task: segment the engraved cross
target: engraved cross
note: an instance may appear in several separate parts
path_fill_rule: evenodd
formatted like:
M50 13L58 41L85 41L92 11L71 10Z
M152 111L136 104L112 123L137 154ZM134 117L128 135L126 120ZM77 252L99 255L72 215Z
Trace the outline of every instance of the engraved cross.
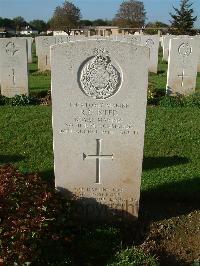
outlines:
M15 85L15 71L16 70L12 69L12 77L13 85Z
M113 161L113 154L109 155L105 155L101 154L101 145L102 139L96 139L96 154L94 155L85 155L87 154L83 153L83 160L88 159L96 159L96 183L99 184L100 184L101 174L100 167L102 158L103 159L112 159Z
M184 85L184 78L186 77L190 77L186 75L185 74L185 70L183 68L182 73L183 74L177 76L183 79L182 80L181 86L183 87Z

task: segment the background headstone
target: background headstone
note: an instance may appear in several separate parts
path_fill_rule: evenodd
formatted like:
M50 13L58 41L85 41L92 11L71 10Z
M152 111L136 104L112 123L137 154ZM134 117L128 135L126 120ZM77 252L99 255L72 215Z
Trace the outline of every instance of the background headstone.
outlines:
M131 35L121 35L113 36L113 40L118 41L131 43L135 45L141 45L141 36L137 35L133 35L129 34Z
M170 46L168 66L167 79L167 94L172 95L188 95L195 92L197 72L198 52L198 48L196 40L193 38L179 38L175 39L170 39Z
M55 36L46 36L38 37L37 41L37 45L38 63L38 68L40 71L51 70L50 55L50 46L56 44L77 40L81 40L85 39L85 36L74 36L62 35L59 35Z
M32 37L12 37L12 39L20 39L18 38L23 39L25 39L27 42L27 55L28 63L32 63L32 41L33 43Z
M174 37L174 35L166 35L162 37L162 41L163 55L163 59L164 61L168 61L169 51L169 47L170 39Z
M142 36L141 37L141 45L148 47L150 50L149 67L149 71L155 73L157 73L158 63L159 44L160 37L157 35L144 35Z
M199 54L198 57L198 64L197 71L200 72L200 35L196 35L198 36L195 36L195 38L197 42Z
M51 69L50 62L50 46L56 44L56 38L53 36L41 36L37 38L37 47L38 65L38 69L41 71L49 70Z
M132 218L138 217L138 213L142 165L147 97L149 52L146 47L135 46L126 42L86 40L51 46L52 80L53 135L55 180L57 189L62 190L72 196L79 198L79 204L84 216L106 217L113 211Z
M27 57L27 42L25 39L17 38L14 39L10 38L5 39L1 39L0 44L0 66L1 88L1 94L7 97L14 97L15 95L19 95L23 94L28 95L28 80Z
M182 39L183 38L189 38L189 36L187 35L165 35L164 37L163 35L163 40L162 44L163 50L163 59L164 61L168 61L169 54L169 50L170 40L174 38Z

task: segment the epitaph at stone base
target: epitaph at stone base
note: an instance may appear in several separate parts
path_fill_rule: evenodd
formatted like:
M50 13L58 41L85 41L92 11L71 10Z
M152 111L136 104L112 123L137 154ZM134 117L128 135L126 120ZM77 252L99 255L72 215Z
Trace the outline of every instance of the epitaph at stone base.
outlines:
M54 146L54 158L55 180L57 189L63 191L71 198L77 199L76 203L77 209L75 215L88 219L92 218L96 219L114 217L119 213L121 217L135 219L138 215L142 166L145 124L147 96L148 74L148 58L149 52L146 47L134 46L133 44L110 41L92 40L88 41L71 42L51 47L52 77L53 136Z

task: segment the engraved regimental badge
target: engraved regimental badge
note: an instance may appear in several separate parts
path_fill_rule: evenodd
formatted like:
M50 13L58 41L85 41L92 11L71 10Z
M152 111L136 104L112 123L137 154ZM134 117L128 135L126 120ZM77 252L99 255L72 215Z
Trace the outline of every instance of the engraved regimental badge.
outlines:
M94 54L95 56L86 61L81 67L79 71L79 83L82 91L88 96L97 99L106 99L114 95L119 89L121 85L121 75L117 69L112 63L108 52L102 49L95 49Z
M188 44L190 43L183 43L179 46L178 51L178 52L181 56L185 57L189 56L192 52L192 47Z

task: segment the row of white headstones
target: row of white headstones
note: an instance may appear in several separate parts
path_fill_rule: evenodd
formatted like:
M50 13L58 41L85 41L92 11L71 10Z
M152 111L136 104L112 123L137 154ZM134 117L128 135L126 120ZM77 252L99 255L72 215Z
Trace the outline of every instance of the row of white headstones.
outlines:
M80 216L107 216L114 210L129 218L138 216L144 140L148 82L148 71L157 71L159 39L157 36L137 36L117 37L113 40L95 36L89 40L84 38L78 39L74 37L67 40L60 36L55 42L56 37L36 37L36 45L39 64L42 56L45 66L51 65L51 86L53 122L53 140L55 181L57 189L77 198L79 198L77 212L81 212ZM1 71L1 91L7 96L13 95L13 91L18 93L28 94L27 77L27 40L21 39L4 39L0 41L1 48L0 65ZM185 85L185 79L194 78L197 72L197 58L199 54L196 38L176 38L171 40L170 44L168 77L170 74L170 69L174 66L176 73L176 80L182 89ZM168 90L174 89L168 84Z
M180 36L168 35L161 38L161 45L163 48L163 60L168 61L167 88L166 93L173 95L178 94L187 95L195 92L197 71L200 72L200 36L195 36L191 37L187 36ZM0 74L1 94L11 98L17 94L28 94L28 74L27 63L32 63L32 38L11 38L7 39L0 39ZM149 48L149 71L157 74L158 64L158 55L160 38L156 35L142 35L140 36L128 35L126 36L114 36L110 37L92 36L89 39L83 36L41 36L35 38L36 48L36 54L38 57L38 68L40 71L51 70L50 57L50 47L53 45L59 44L71 41L101 40L108 40L132 43L134 45L145 46Z

